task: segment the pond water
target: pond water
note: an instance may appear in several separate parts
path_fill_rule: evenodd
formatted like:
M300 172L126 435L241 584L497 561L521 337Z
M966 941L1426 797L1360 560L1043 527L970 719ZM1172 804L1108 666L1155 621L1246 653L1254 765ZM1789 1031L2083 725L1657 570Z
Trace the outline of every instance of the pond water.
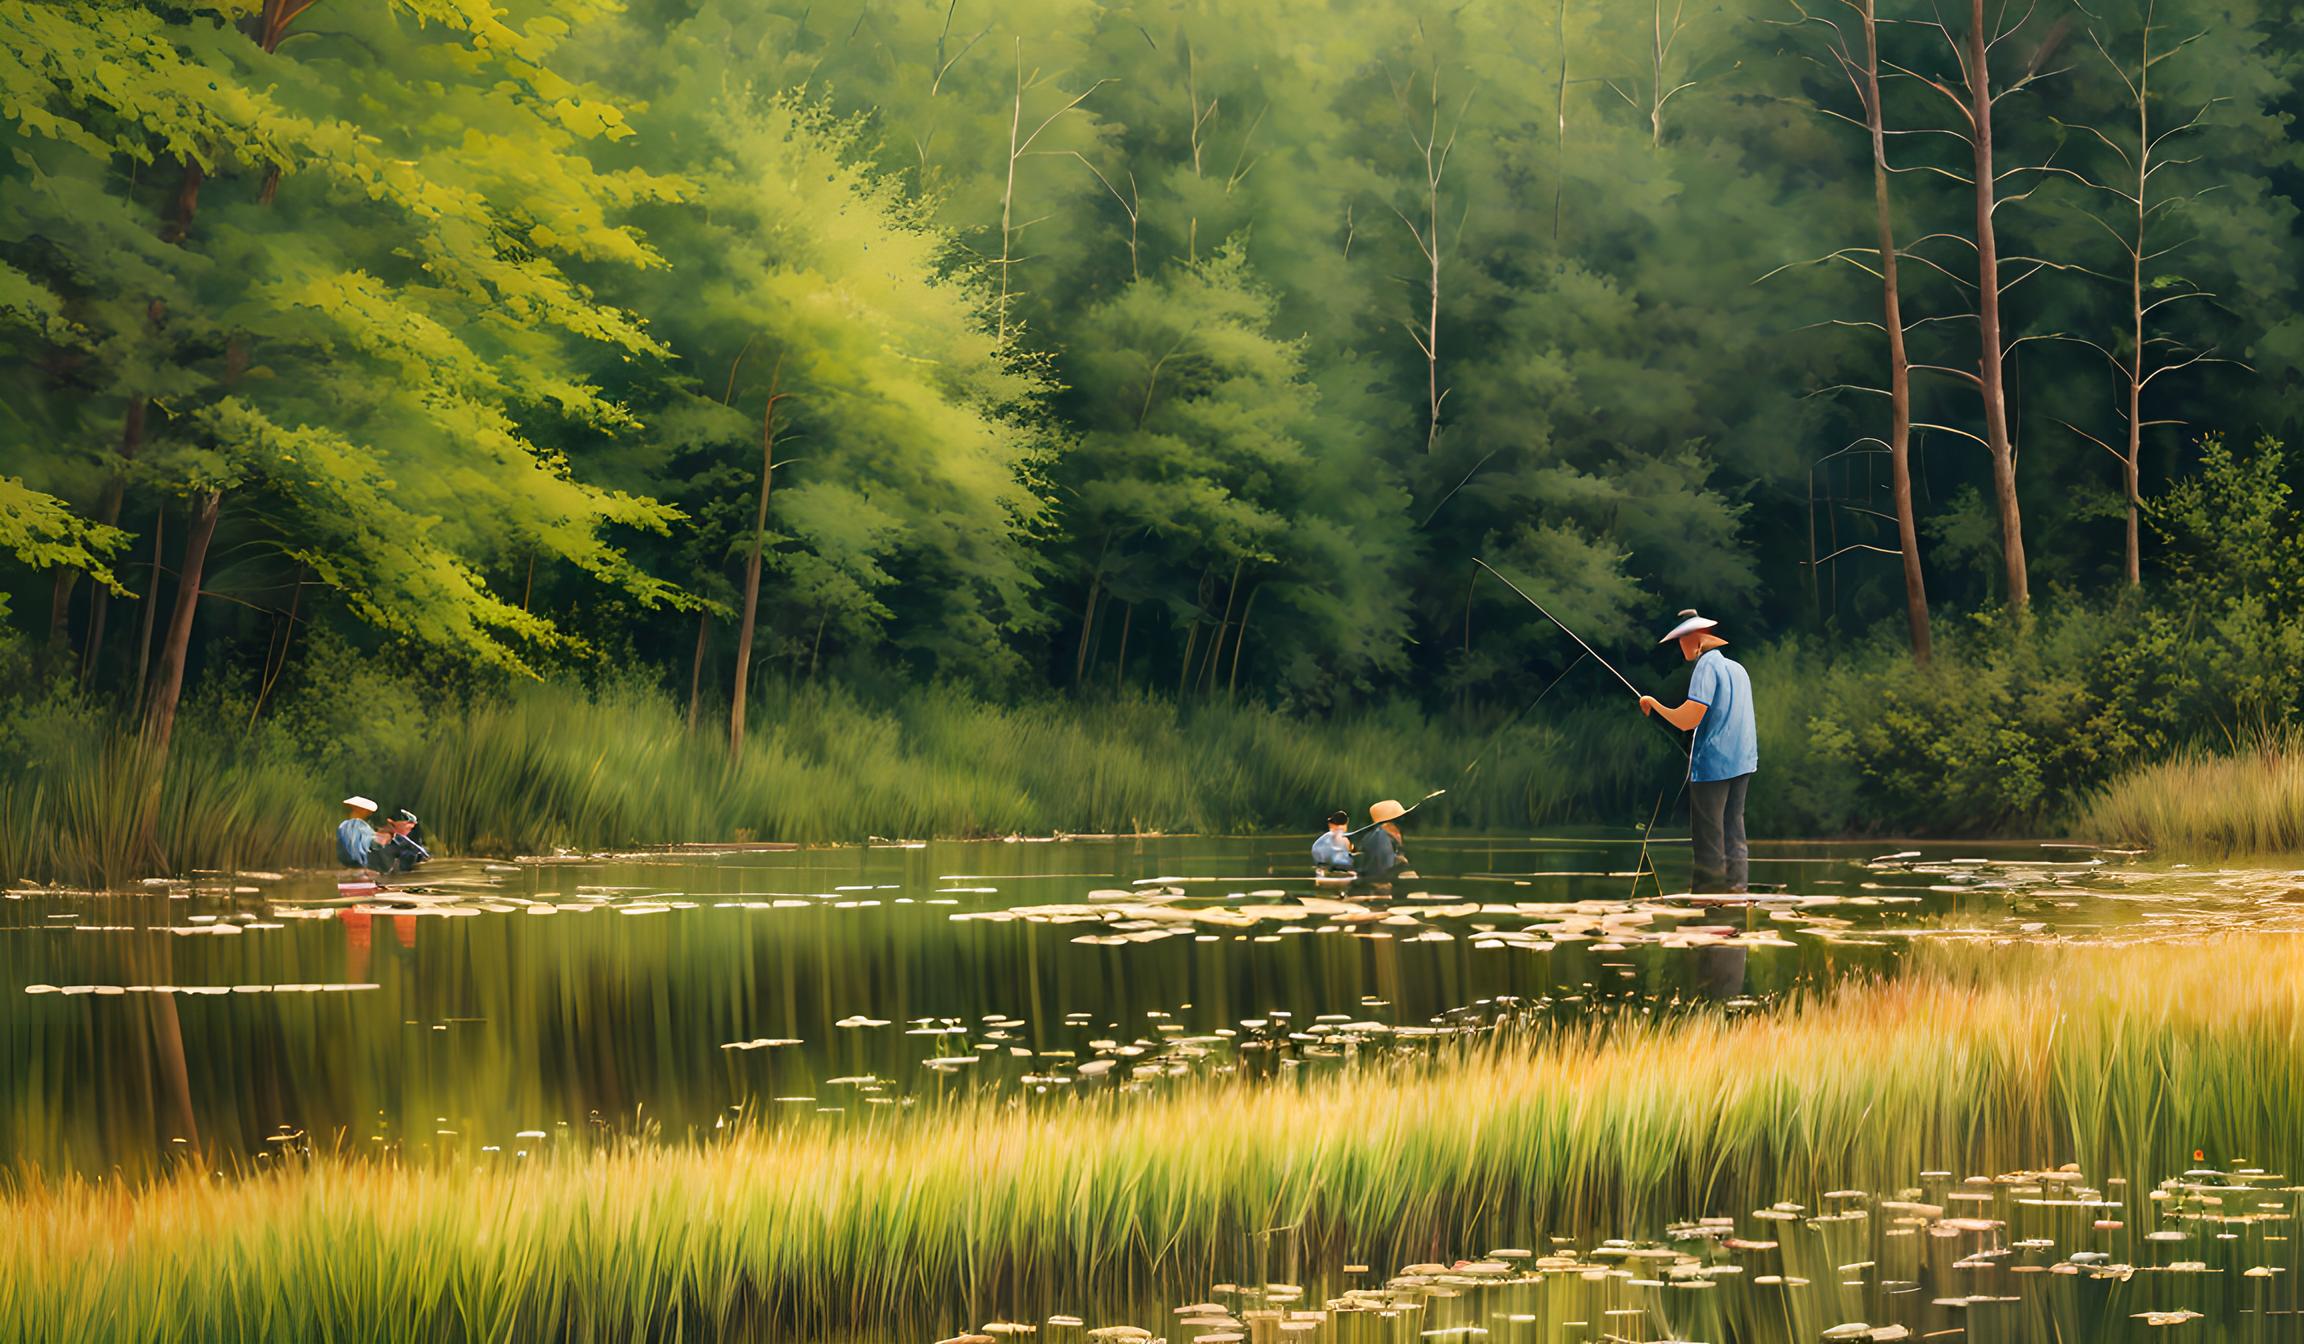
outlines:
M395 892L345 894L332 873L207 875L118 895L14 890L0 904L0 1154L11 1166L137 1174L191 1149L254 1166L290 1147L484 1159L650 1133L677 1136L792 1114L861 1115L991 1089L1049 1106L1090 1091L1157 1089L1203 1072L1343 1069L1365 1053L1438 1049L1497 1020L1591 1024L1685 1012L1746 1013L1849 974L1893 975L1918 939L2158 939L2212 929L2297 927L2294 888L2256 871L2188 870L2074 845L1758 844L1753 904L1719 905L1686 896L1686 850L1619 834L1414 839L1420 878L1380 902L1311 882L1303 837L1084 839L442 862ZM2194 1193L2148 1198L2163 1173L2064 1174L1968 1186L1962 1173L1913 1173L1911 1185L1707 1226L1601 1229L1581 1243L1436 1248L1425 1266L1298 1263L1284 1233L1242 1250L1241 1286L1209 1284L1199 1326L1162 1301L1121 1316L1180 1339L1661 1338L1807 1338L1848 1323L1884 1340L1915 1321L1972 1338L2031 1338L2020 1272L2103 1328L2196 1309L2292 1339L2293 1278L2247 1271L2283 1263L2292 1198L2279 1175L2195 1174L2190 1185L2256 1183L2268 1193L2219 1205L2246 1223L2179 1222L2183 1239L2137 1240ZM1057 1303L1044 1303L1043 1337L1079 1338ZM1943 1230L1962 1214L1998 1229Z

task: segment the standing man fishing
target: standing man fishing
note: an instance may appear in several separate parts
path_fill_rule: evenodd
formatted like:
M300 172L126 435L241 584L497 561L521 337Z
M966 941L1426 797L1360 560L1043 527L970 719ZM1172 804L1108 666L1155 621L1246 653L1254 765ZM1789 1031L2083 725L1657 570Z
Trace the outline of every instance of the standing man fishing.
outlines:
M1677 643L1685 660L1694 663L1686 701L1669 708L1650 695L1639 696L1641 713L1653 713L1677 729L1695 732L1690 758L1689 789L1695 891L1741 894L1748 890L1748 851L1744 815L1748 785L1759 764L1751 685L1745 668L1718 651L1728 642L1714 633L1718 623L1691 610L1681 611L1679 623L1659 641L1659 645Z

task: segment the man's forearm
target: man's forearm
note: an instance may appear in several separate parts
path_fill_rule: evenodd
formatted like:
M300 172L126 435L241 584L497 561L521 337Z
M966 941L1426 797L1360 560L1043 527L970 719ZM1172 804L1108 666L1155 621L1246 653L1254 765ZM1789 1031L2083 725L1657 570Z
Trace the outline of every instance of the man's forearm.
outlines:
M1674 727L1682 731L1693 731L1700 723L1708 707L1701 702L1687 701L1676 707L1658 705L1657 712Z

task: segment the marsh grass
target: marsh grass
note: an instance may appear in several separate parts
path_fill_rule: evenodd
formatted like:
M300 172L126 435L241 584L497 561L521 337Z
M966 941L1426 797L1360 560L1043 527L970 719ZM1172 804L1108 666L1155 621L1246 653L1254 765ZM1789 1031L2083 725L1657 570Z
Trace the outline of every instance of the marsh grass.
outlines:
M2197 747L2127 773L2088 799L2074 828L2075 834L2175 851L2221 854L2277 854L2304 851L2304 731L2292 730L2262 734L2222 752Z
M1599 1033L1504 1035L1428 1064L1381 1062L1303 1084L1207 1080L1162 1096L1095 1095L1032 1108L985 1096L867 1120L810 1118L709 1139L632 1139L588 1151L418 1163L316 1155L260 1177L186 1172L151 1184L23 1175L0 1199L0 1336L28 1339L312 1339L791 1337L826 1328L918 1338L986 1299L1051 1284L1076 1297L1148 1271L1202 1284L1238 1273L1237 1249L1261 1228L1296 1227L1307 1250L1387 1263L1541 1235L1638 1228L1846 1187L1892 1190L1928 1168L1979 1174L2059 1163L2145 1179L2206 1161L2283 1169L2297 1158L2304 1101L2304 946L2228 939L2181 947L1939 948L1905 979L1853 985L1780 1013Z
M1678 767L1635 720L1598 734L1539 719L1442 722L1403 707L1313 722L1256 706L1179 703L1151 696L997 704L953 688L923 688L884 706L829 688L773 688L741 755L731 760L716 720L690 732L683 707L651 685L539 683L436 706L415 688L359 688L360 713L299 705L240 732L253 716L226 698L207 704L180 734L155 798L150 756L125 722L76 702L19 705L1 738L0 875L111 885L164 869L327 866L336 799L355 791L419 812L439 850L507 854L749 839L819 842L1036 833L1312 831L1327 810L1448 788L1421 821L1454 828L1521 827L1587 814Z

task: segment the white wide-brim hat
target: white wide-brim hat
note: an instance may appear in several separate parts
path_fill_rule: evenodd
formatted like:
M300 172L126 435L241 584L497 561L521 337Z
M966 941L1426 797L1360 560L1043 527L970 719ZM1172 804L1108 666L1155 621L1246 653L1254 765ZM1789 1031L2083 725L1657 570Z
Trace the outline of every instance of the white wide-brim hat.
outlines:
M372 812L378 810L379 804L365 796L353 795L343 800L343 805L367 810Z
M1681 619L1669 632L1658 641L1659 645L1671 644L1683 636L1717 628L1718 622L1700 615L1693 608L1678 612Z

